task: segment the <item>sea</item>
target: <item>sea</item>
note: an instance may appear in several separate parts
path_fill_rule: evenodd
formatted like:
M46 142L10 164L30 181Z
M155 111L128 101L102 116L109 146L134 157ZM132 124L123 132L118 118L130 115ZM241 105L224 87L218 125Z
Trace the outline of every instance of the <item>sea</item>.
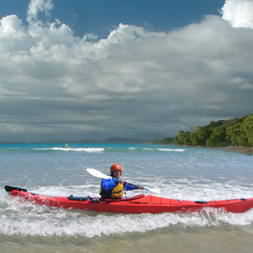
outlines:
M207 209L197 213L129 214L111 214L69 210L39 206L8 196L4 189L5 184L25 188L33 192L50 195L65 196L73 195L98 197L100 180L87 173L86 168L94 168L108 174L111 163L121 163L124 167L124 180L133 183L160 190L159 196L187 200L217 200L253 197L253 156L246 155L213 148L200 148L165 145L139 144L91 144L83 143L77 144L66 143L62 144L0 144L0 253L82 253L123 252L140 253L145 252L196 253L200 252L207 253L253 253L253 209L241 214L226 213L221 210ZM149 194L151 193L139 190L128 192L126 196L133 196L140 193Z

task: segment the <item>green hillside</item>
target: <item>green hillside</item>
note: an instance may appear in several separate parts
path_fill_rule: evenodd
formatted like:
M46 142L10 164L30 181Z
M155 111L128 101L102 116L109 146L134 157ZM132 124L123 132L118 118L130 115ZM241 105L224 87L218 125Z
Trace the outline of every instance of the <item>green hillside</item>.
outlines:
M248 147L253 146L253 114L237 119L225 120L213 121L209 123L209 124L205 126L197 127L192 131L179 131L176 136L173 142L177 144L184 145L196 145L213 147L224 146L246 146Z

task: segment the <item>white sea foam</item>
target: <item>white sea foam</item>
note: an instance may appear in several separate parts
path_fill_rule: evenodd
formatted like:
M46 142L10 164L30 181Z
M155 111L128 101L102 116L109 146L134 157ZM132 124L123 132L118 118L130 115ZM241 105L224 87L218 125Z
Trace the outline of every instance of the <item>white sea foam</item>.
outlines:
M11 235L15 234L30 235L39 235L43 236L52 235L69 235L74 236L79 235L89 237L118 234L122 234L128 232L145 232L163 228L183 226L184 227L192 227L223 226L224 224L236 226L252 225L253 210L243 214L235 214L225 213L219 210L210 209L202 211L201 213L187 214L175 214L169 213L153 215L154 214L126 215L105 215L101 214L95 215L91 215L84 213L69 211L50 209L38 207L32 209L27 206L19 210L13 210L7 215L1 215L0 220L1 225L0 230L1 234Z
M38 206L28 202L21 202L16 199L10 197L2 191L0 191L0 233L7 235L14 235L18 234L47 236L56 235L60 236L65 235L74 236L78 235L88 237L128 233L129 232L145 232L163 228L205 227L210 226L221 227L225 225L238 226L248 226L253 224L253 210L240 214L225 213L221 210L213 209L206 209L199 213L183 214L168 213L162 214L143 214L133 215L111 214L99 214ZM224 199L253 196L253 185L239 185L234 182L229 182L224 184L215 182L210 180L202 181L183 179L165 179L160 181L161 195L173 198L199 200ZM88 184L84 186L61 186L41 187L32 189L33 192L54 195L67 195L71 194L96 195L99 189L98 185L94 184ZM154 183L151 179L146 181L145 186L155 187Z
M146 147L142 149L145 151L154 151L169 152L184 152L185 150L185 149L169 148L158 148Z
M80 152L104 152L104 148L93 148L89 147L83 148L68 148L62 147L64 148L59 147L55 147L53 148L52 149L52 150L61 151L65 151Z
M132 152L144 151L157 152L183 152L186 150L184 149L174 148L170 148L150 147L72 147L66 146L68 147L55 147L37 148L33 148L33 150L40 151L56 151L75 152L91 152L89 153L98 152L115 152L119 151Z
M57 151L74 152L87 152L92 153L97 152L95 153L99 152L103 152L106 150L103 148L85 147L79 147L81 148L73 147L54 147L50 148L36 148L33 150L50 151Z
M168 152L183 152L186 150L182 149L178 149L166 148L158 148L159 151Z

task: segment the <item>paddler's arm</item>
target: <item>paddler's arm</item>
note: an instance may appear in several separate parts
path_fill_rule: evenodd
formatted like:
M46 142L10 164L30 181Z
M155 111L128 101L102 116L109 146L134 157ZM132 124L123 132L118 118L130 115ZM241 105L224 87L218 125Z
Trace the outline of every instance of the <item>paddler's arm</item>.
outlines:
M137 185L132 184L130 183L124 182L124 190L128 191L133 190L140 189L144 189L144 187Z

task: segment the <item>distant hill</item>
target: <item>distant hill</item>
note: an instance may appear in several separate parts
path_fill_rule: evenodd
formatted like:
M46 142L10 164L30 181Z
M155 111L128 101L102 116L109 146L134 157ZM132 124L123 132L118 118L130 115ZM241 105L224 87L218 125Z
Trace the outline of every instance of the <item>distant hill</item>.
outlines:
M240 146L253 147L253 114L251 114L241 118L227 120L211 121L208 125L204 126L200 126L193 129L193 131L179 131L174 139L169 138L167 143L172 143L184 145L209 146L207 147L232 146ZM165 138L162 142L166 142Z

